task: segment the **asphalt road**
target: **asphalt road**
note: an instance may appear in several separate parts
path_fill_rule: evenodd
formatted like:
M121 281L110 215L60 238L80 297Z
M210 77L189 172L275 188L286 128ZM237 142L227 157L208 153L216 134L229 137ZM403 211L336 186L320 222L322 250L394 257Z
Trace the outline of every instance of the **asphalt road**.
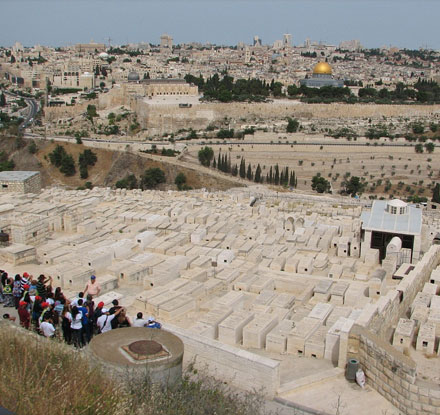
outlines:
M38 111L39 105L37 101L35 99L21 96L7 91L4 91L4 93L10 96L18 98L23 98L28 107L27 110L27 114L24 119L20 126L21 131L22 130L28 127L33 121Z

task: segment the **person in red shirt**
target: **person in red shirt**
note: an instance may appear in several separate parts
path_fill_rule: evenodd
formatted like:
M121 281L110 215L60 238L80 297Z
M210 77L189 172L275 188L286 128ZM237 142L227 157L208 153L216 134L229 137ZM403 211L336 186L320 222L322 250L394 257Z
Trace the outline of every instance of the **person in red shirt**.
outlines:
M18 312L20 321L20 325L27 329L29 329L30 323L30 314L28 310L27 309L27 302L23 301L20 301L19 304Z

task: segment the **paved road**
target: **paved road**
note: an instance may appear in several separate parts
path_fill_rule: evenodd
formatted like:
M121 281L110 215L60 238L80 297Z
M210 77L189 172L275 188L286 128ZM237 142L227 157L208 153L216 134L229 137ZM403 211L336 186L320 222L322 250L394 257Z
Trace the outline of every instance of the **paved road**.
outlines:
M27 114L24 119L20 126L20 130L22 130L28 127L33 121L38 111L39 107L39 105L37 101L33 98L23 97L19 95L12 93L8 91L4 91L4 93L10 96L17 98L23 98L24 100L27 105Z

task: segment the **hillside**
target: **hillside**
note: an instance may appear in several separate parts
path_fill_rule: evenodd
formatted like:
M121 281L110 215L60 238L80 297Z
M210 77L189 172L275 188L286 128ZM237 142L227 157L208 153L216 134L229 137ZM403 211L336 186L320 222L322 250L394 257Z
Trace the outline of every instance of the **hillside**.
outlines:
M80 178L78 163L79 154L88 148L81 144L61 143L67 153L71 154L76 164L76 174L68 178L50 163L48 154L53 151L58 143L42 140L35 140L38 150L34 155L29 152L29 142L25 141L21 147L15 137L1 137L0 142L0 151L4 151L15 163L15 170L30 170L41 171L43 186L59 185L74 188L82 186L89 181L98 186L114 186L117 181L122 179L129 174L133 174L139 178L144 171L152 167L158 167L164 171L166 176L166 183L159 186L160 190L176 189L174 181L178 173L182 172L187 177L187 185L193 188L206 188L210 190L224 190L242 185L236 180L224 178L208 169L196 167L181 166L178 161L170 158L169 162L160 157L155 157L140 153L123 152L101 149L91 149L97 154L97 163L88 169L89 177L85 180Z

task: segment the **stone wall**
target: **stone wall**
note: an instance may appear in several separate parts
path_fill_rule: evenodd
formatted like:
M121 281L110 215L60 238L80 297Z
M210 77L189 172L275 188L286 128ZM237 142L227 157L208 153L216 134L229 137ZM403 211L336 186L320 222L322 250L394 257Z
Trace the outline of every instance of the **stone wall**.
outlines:
M350 334L348 344L348 358L355 358L359 360L360 364L366 375L367 383L406 415L425 415L440 414L440 388L434 384L432 389L417 382L416 367L415 362L398 351L385 341L362 327L355 325Z
M279 362L275 361L217 341L196 334L170 324L165 324L164 328L177 336L183 341L185 350L184 355L184 367L193 362L197 370L202 370L207 369L211 375L234 386L243 390L260 392L270 398L274 397L280 385L280 375Z
M98 107L98 100L91 100L81 104L77 104L73 106L49 107L44 107L45 121L48 122L55 121L59 119L64 118L74 117L86 112L88 105L94 105Z
M429 106L389 105L337 104L300 104L294 105L289 101L280 101L269 103L208 103L194 106L190 108L180 108L176 106L168 106L164 105L156 106L150 105L141 98L133 98L130 103L131 109L135 111L143 128L147 128L150 134L160 134L175 132L182 128L204 129L212 122L222 122L226 119L232 128L236 122L251 123L285 119L290 116L302 119L356 118L363 119L371 118L381 120L385 117L414 117L440 113L440 105Z
M424 284L429 281L431 272L440 262L440 245L433 245L417 264L413 270L403 279L399 283L396 288L391 290L374 304L365 307L358 323L386 340L390 340L391 330L397 324L399 318L403 317L409 308L418 292L422 291Z

